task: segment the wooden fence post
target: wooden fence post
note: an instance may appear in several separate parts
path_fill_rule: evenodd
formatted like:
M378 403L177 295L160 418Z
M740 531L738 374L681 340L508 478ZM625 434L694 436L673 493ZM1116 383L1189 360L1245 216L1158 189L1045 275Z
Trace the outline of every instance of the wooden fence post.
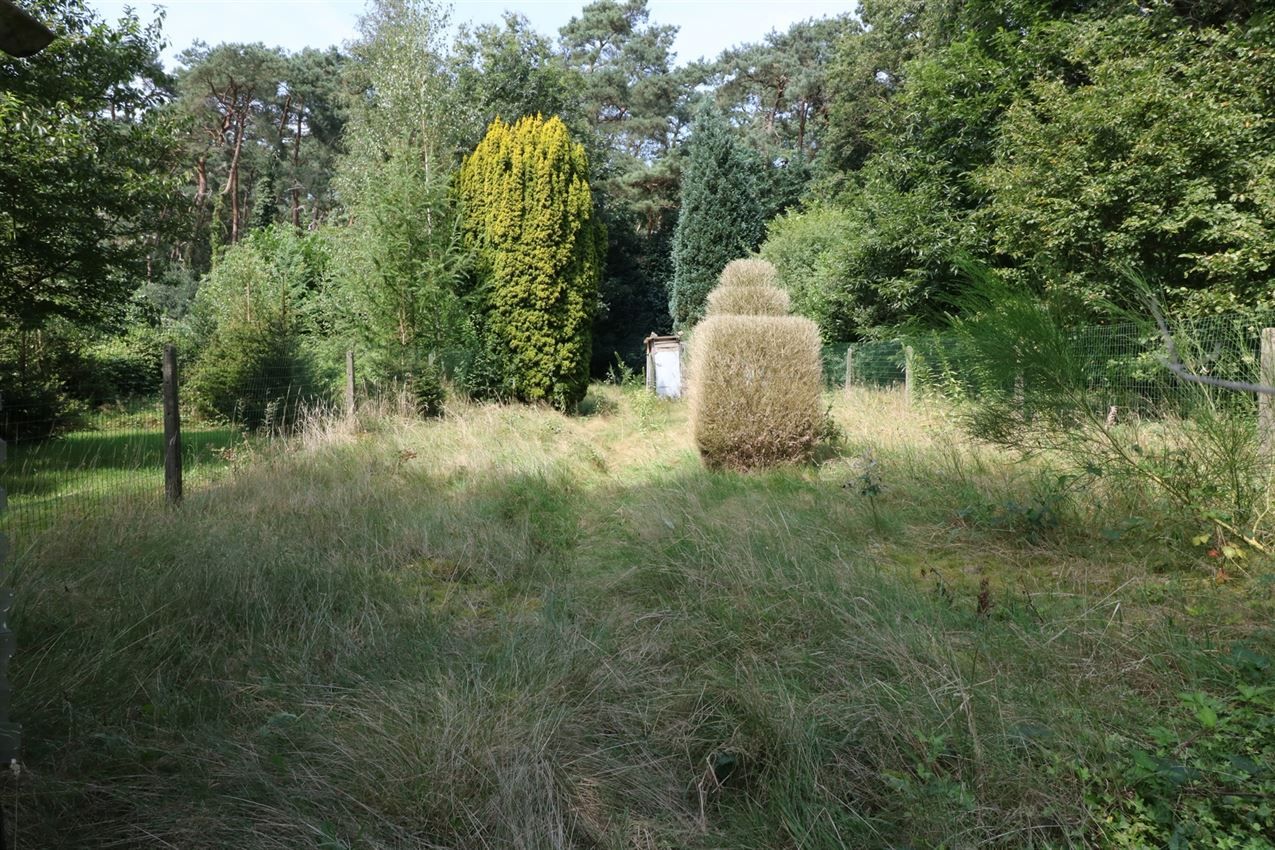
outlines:
M855 348L852 344L847 347L845 362L845 382L844 386L848 391L854 384L855 378L853 353Z
M179 382L177 358L175 347L171 345L165 345L163 353L162 370L165 455L164 459L165 477L165 492L167 500L170 504L179 503L182 497L182 460L178 388Z
M352 417L355 413L355 371L354 352L347 349L346 356L345 405L345 411L346 415Z
M905 396L908 404L911 405L914 401L915 386L914 365L914 352L912 346L904 346L903 350L904 356L905 384Z
M0 770L6 770L16 762L20 753L21 729L19 724L11 722L9 715L11 691L7 678L7 667L16 647L12 631L8 628L7 619L13 600L12 591L3 586L6 582L4 566L7 556L8 542L5 534L0 533ZM7 508L6 490L0 485L0 513ZM0 466L6 461L6 442L0 437Z
M1268 461L1275 457L1275 398L1265 393L1258 393L1258 428L1262 455ZM1275 328L1265 328L1261 330L1259 384L1268 387L1275 386Z

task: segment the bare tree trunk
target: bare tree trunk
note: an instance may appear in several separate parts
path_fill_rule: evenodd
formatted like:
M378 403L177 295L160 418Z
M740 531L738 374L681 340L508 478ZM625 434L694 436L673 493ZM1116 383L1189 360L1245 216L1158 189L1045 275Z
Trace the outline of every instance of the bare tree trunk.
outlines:
M246 126L248 105L245 105L244 110L238 113L235 123L235 138L234 149L227 179L225 194L229 194L231 206L231 244L236 244L239 238L240 223L239 170L243 141L246 134Z
M800 115L798 133L798 149L799 161L805 162L805 152L804 143L809 105L804 100L800 106Z
M294 174L294 186L292 190L292 221L294 228L300 229L300 188L298 172L299 168L299 156L302 128L302 110L298 109L296 117L296 132L294 140L293 158Z

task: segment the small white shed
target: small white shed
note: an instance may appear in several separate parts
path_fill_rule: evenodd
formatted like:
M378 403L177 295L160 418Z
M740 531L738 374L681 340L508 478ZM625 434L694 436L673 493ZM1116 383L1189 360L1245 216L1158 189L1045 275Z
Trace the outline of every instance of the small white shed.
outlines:
M654 390L657 396L664 398L678 398L682 395L684 383L683 366L685 345L678 335L663 336L652 334L645 339L646 357L646 368L645 377L648 390Z

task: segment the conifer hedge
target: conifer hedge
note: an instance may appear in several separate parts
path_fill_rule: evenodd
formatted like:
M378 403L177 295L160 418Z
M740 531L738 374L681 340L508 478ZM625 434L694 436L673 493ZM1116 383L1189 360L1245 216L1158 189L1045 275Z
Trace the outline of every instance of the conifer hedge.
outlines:
M497 118L473 153L462 164L459 183L465 241L476 256L488 346L501 361L507 390L522 401L547 401L562 410L574 406L587 392L591 346L591 322L596 308L598 283L606 245L605 230L594 210L588 179L588 161L582 145L572 142L564 123L556 117L527 116L510 125Z

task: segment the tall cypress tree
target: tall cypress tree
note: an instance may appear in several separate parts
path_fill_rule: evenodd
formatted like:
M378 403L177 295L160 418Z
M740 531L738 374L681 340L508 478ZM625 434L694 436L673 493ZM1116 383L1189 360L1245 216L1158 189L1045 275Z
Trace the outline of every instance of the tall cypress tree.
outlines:
M561 119L526 116L511 126L496 118L473 153L463 163L459 185L466 241L478 257L488 346L503 363L506 381L515 396L528 401L544 400L563 410L576 404L587 391L591 345L591 322L596 308L599 277L606 246L605 231L594 212L588 180L588 162L582 145L572 142Z
M680 329L692 325L703 316L705 300L726 263L754 251L764 235L764 217L758 198L758 162L732 134L720 112L710 104L705 106L696 117L688 144L687 165L683 177L680 211L673 241L674 276L670 306L675 325Z

